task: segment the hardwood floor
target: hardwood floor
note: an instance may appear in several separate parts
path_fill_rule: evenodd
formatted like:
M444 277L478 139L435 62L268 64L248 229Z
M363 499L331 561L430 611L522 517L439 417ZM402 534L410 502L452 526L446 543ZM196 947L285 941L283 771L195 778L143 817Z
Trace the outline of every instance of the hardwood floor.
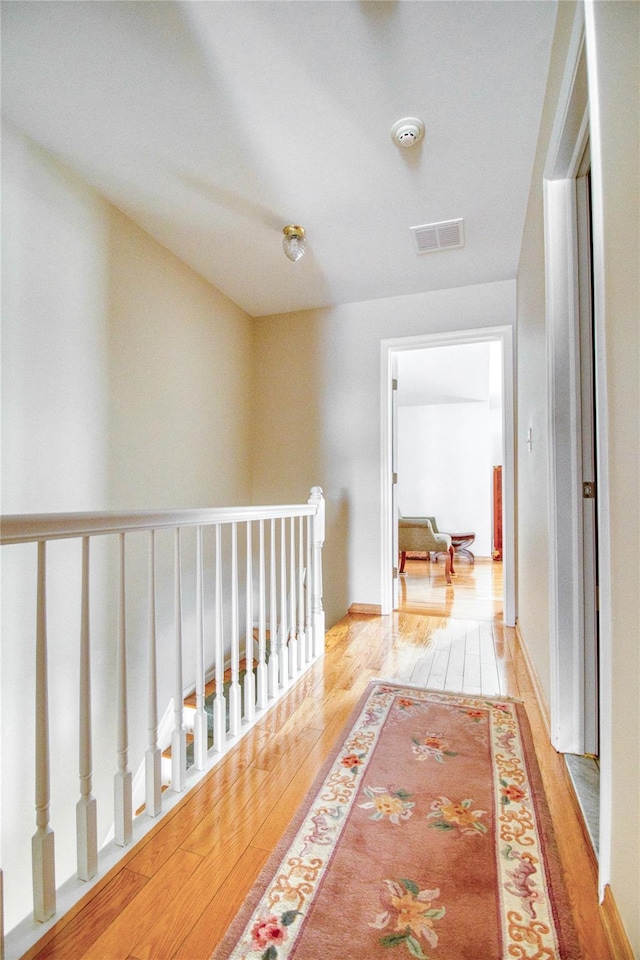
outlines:
M455 561L456 574L451 585L446 584L444 574L444 563L440 560L436 562L423 559L407 560L404 574L399 577L399 601L401 609L411 609L417 613L427 613L448 618L479 620L501 620L503 609L503 563L480 558L473 564L456 556Z
M348 615L327 633L326 656L307 673L280 703L211 772L103 882L96 893L57 925L48 944L33 949L25 957L48 960L204 960L209 957L304 796L370 678L385 677L417 682L437 689L522 697L528 710L558 841L583 959L608 960L610 956L600 918L596 890L596 867L562 760L548 744L516 633L501 623L501 565L490 563L462 564L453 588L444 585L443 566L408 561L400 609L390 617Z

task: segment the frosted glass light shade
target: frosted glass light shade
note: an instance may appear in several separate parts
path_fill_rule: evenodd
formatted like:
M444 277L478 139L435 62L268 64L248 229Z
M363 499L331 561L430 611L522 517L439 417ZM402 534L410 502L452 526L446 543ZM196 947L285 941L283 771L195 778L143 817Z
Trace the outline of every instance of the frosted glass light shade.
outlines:
M288 225L283 230L284 235L283 244L283 248L286 256L293 261L297 261L304 255L306 248L305 230L301 227L296 225Z

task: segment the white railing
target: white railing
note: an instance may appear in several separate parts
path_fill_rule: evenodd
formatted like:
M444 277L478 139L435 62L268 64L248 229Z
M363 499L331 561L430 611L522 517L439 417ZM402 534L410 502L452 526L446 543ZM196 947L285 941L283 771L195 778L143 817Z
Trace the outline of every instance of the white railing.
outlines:
M35 756L30 761L28 744L22 744L26 764L34 763L35 829L32 839L33 914L6 934L0 956L19 957L127 851L252 725L325 650L321 552L324 539L324 502L321 489L315 486L307 503L298 505L153 512L6 516L2 519L1 542L6 551L16 544L36 544L30 563L34 568L17 592L31 591L35 635L28 650L15 649L15 657L33 657ZM77 710L79 761L75 772L67 754L62 760L70 777L79 777L79 794L76 804L76 875L56 889L54 821L50 784L52 769L60 760L50 748L49 692L51 672L62 669L77 677L73 710ZM96 798L93 794L92 694L97 684L92 675L92 597L97 590L117 612L111 618L114 671L99 680L102 698L109 697L114 709L113 786L112 833L100 846ZM59 540L78 540L80 578L75 591L80 611L77 664L56 664L59 639L49 635L48 588L53 564L48 554L49 543ZM139 635L140 582L130 583L128 544L132 536L147 536L145 638ZM136 778L130 766L132 700L146 699L146 749ZM139 660L141 643L146 646L146 689L132 693L127 670L134 646ZM101 558L98 588L91 562L97 537L117 543L111 571ZM171 671L169 702L162 702L163 716L172 718L170 735L160 720L159 685L167 691L167 671ZM160 563L158 539L167 547L167 531L173 531L170 586L168 582L166 548ZM166 609L169 592L173 623L159 625L159 607ZM162 752L170 746L169 784L163 784ZM136 817L136 780L144 780L142 813ZM130 624L132 591L138 613L133 637ZM211 710L206 691L207 679L216 681ZM184 709L185 692L194 695L194 709ZM7 893L11 880L11 864L4 862ZM163 566L162 589L158 582L158 567ZM4 627L3 645L12 643ZM3 743L13 735L6 729Z

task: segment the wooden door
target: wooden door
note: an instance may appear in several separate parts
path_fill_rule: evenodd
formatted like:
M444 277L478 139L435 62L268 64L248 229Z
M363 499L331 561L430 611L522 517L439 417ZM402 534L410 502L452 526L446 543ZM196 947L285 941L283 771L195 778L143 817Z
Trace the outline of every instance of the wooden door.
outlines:
M493 469L493 541L492 558L497 561L502 559L503 548L502 543L502 466L495 466Z

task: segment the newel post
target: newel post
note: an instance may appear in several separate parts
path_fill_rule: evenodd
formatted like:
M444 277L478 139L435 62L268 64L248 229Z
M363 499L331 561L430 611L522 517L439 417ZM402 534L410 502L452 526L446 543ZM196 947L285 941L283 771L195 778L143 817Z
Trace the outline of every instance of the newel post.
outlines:
M318 486L313 486L307 503L316 506L316 512L312 517L311 529L312 543L311 600L311 609L313 633L313 656L319 656L324 652L325 636L325 616L323 604L322 555L322 549L325 537L325 501L322 494L322 488Z

